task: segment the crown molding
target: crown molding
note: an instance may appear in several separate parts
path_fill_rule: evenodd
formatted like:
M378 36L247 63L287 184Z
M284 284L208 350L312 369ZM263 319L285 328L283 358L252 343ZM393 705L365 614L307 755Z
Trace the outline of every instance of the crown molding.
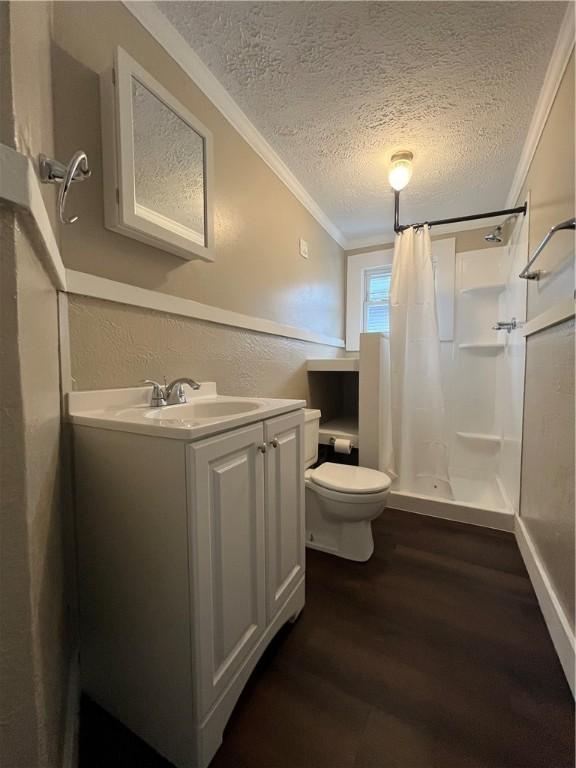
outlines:
M517 201L527 176L542 133L544 128L575 44L575 6L573 2L569 2L545 76L532 119L506 202L506 207L513 207Z
M140 2L136 0L121 0L126 8L164 49L167 53L186 73L260 157L334 240L342 247L347 247L347 240L338 227L334 224L258 130L224 87L203 62L184 38L152 2Z
M355 237L346 237L331 220L249 119L236 102L177 30L152 2L140 2L136 0L121 0L127 9L188 75L245 140L335 241L346 250L380 246L394 241L394 234L392 230L369 236ZM511 207L515 205L529 170L535 152L574 45L575 12L574 3L570 2L563 20L510 189L505 207ZM447 234L479 228L478 222L464 222L457 226L445 225L434 228L434 234ZM502 219L491 219L483 222L480 227L497 224Z

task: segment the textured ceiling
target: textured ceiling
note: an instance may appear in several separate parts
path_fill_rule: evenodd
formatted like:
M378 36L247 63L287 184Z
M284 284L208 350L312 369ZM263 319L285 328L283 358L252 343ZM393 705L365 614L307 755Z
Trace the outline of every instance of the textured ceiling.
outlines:
M386 180L388 159L395 149L411 149L415 155L413 179L403 195L402 221L442 218L498 208L505 202L566 6L563 2L158 2L159 8L212 71L324 211L347 237L362 237L391 230L393 200Z

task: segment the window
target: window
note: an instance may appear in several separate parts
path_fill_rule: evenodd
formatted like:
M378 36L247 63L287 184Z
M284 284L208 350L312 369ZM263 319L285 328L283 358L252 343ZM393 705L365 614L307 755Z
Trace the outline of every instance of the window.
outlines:
M388 265L364 271L363 327L363 332L374 332L389 333L390 328L389 297L392 273L392 266Z

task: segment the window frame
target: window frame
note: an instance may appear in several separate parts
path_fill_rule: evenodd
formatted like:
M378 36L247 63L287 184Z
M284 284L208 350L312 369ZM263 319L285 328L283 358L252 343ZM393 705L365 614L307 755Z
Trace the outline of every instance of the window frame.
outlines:
M363 311L364 291L363 270L390 265L393 261L393 247L388 246L358 253L350 253L347 257L346 312L346 351L359 352L360 335L363 331ZM440 341L454 341L455 286L456 240L454 236L432 241L432 258L436 264L435 277ZM359 241L354 247L359 248L369 245Z
M372 277L382 275L392 278L392 264L386 264L375 267L367 268L363 270L363 287L362 310L362 325L361 332L365 333L374 332L389 334L389 321L387 330L375 331L370 331L367 327L367 320L368 308L374 306L383 306L387 305L389 310L389 304L390 290L385 300L370 300L369 293L369 284Z

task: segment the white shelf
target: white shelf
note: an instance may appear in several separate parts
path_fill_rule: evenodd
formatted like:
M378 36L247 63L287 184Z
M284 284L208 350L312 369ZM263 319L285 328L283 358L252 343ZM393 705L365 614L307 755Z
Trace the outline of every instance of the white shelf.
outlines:
M499 351L505 348L505 344L502 342L476 342L472 343L461 343L457 346L461 349L475 349L490 350Z
M307 359L307 370L314 372L332 371L335 372L350 372L359 371L359 356L353 357L332 358L314 359Z
M333 438L338 438L350 440L353 447L358 448L358 423L357 419L350 417L338 417L329 421L320 424L319 431L319 443L325 445L330 445Z
M461 432L456 432L456 435L460 438L468 440L481 441L495 443L500 443L501 439L499 435L483 433Z
M504 283L487 283L489 284L484 284L462 288L460 291L461 294L479 293L499 293L505 290L506 286Z

